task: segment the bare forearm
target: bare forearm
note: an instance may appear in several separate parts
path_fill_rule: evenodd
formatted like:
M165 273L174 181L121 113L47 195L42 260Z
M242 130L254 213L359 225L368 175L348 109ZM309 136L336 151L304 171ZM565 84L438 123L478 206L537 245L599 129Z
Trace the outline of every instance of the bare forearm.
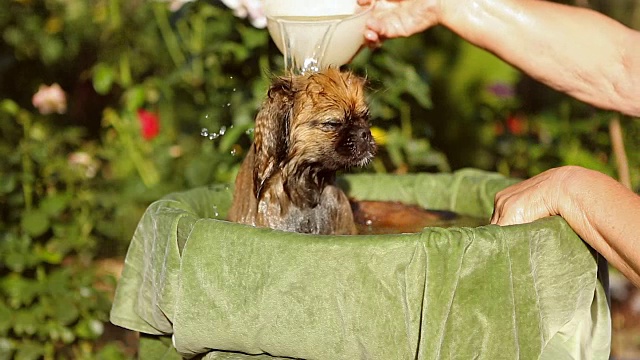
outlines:
M568 199L560 202L560 215L564 217L573 229L588 243L604 256L614 266L638 286L640 286L640 197L606 175L588 169L577 169L576 175L568 178L566 183Z
M467 0L449 3L445 0L442 4L440 22L474 44L490 51L547 85L598 107L620 111L632 115L640 116L640 34L603 15L591 10L572 7L541 0Z

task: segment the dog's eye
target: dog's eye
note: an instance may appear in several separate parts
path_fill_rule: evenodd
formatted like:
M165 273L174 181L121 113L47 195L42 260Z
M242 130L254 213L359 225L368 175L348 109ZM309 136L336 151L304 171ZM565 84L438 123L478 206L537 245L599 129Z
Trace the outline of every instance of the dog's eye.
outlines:
M323 129L330 130L335 130L341 126L342 124L342 123L336 120L329 120L321 123Z

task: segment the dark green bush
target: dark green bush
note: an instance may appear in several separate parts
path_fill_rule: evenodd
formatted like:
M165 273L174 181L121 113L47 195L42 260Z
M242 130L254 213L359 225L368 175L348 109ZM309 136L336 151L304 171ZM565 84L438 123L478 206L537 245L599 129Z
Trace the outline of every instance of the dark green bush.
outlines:
M97 223L106 212L100 205L99 198L103 195L94 190L102 181L95 176L100 165L94 154L96 145L83 139L84 130L76 127L68 127L63 131L56 130L54 124L21 108L12 100L3 100L0 104L0 151L5 159L0 166L3 175L0 186L1 216L3 220L0 226L0 348L0 358L30 359L62 357L84 359L98 354L93 343L102 335L110 302L107 292L99 290L99 285L113 287L113 279L97 276L91 266L100 238L95 229Z

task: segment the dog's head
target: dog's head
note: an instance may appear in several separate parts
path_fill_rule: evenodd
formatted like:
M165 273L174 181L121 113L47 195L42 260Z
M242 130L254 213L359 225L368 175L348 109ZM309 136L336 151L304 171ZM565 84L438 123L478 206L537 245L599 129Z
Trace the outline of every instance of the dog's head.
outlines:
M270 88L267 97L256 119L254 143L255 150L254 193L259 199L262 190L277 171L281 169L285 184L285 191L291 195L294 203L298 201L314 206L313 189L303 189L310 186L322 187L327 178L332 179L336 171L355 166L363 166L369 163L375 154L376 146L369 129L369 114L364 95L364 80L354 74L333 69L329 69L319 73L276 78Z

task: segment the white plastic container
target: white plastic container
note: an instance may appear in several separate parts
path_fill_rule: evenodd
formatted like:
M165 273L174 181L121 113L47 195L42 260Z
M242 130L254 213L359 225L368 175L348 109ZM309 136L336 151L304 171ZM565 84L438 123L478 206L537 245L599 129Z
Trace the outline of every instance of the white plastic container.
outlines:
M274 42L285 57L285 70L298 74L302 73L319 71L330 66L338 67L349 62L357 52L364 42L364 32L367 19L371 13L373 3L366 7L359 6L356 0L322 0L318 1L298 0L265 0L265 13L267 17L268 30Z

